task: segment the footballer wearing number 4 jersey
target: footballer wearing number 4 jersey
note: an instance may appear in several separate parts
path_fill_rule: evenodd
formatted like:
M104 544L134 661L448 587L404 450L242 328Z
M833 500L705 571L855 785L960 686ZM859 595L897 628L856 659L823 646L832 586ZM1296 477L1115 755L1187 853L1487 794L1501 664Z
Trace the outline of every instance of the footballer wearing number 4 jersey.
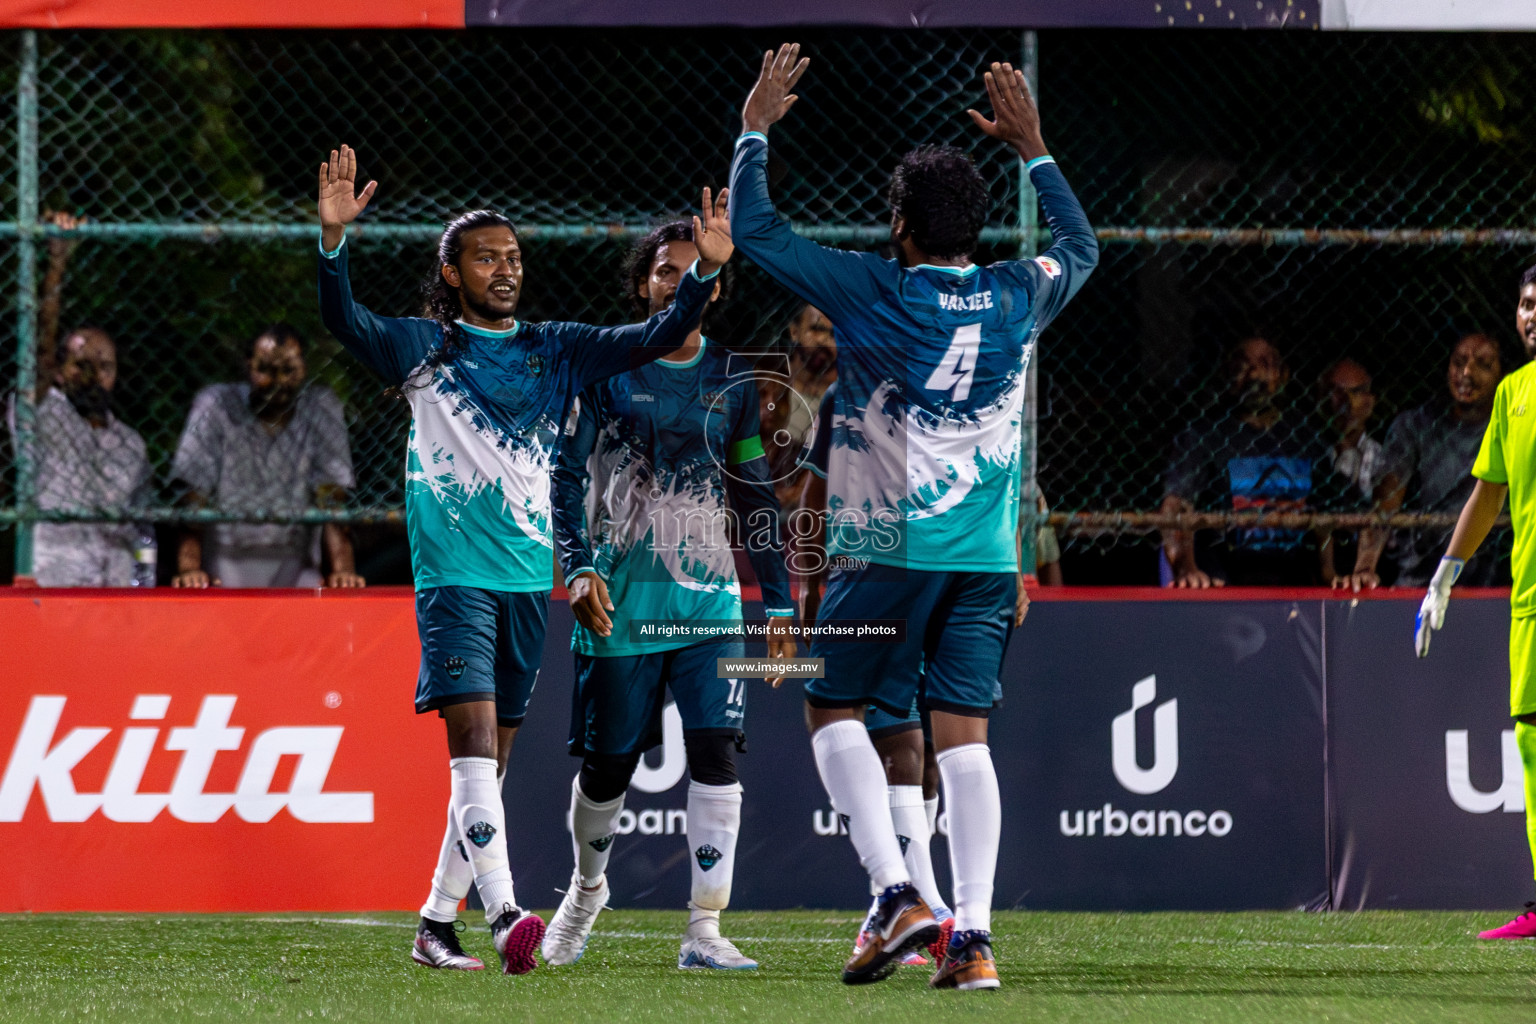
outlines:
M996 120L967 111L979 129L1018 152L1040 196L1055 244L1043 257L978 266L971 261L990 205L987 185L967 153L944 147L921 147L902 158L891 183L892 234L899 260L827 248L798 237L777 217L766 188L767 131L796 102L792 90L809 63L792 43L764 56L759 79L747 100L731 175L730 230L741 254L833 321L840 367L827 479L827 552L835 564L821 608L822 620L905 619L905 641L897 643L812 643L827 675L806 685L806 711L818 771L875 886L881 889L868 940L843 969L843 981L854 985L887 977L905 952L938 938L939 924L914 887L894 829L881 762L860 720L867 705L905 717L917 692L920 673L949 815L956 930L930 983L939 988L985 989L999 986L991 945L990 913L1002 811L985 728L1016 598L1020 425L1027 363L1040 331L1060 312L1098 263L1098 245L1081 207L1041 141L1038 114L1020 71L997 63L983 77Z

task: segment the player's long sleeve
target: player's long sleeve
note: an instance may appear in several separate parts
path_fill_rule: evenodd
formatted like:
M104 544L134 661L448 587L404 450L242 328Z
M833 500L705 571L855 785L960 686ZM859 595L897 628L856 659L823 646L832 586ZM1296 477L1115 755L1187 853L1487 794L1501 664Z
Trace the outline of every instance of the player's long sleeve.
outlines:
M741 532L754 573L758 578L767 616L794 616L794 607L785 555L780 506L772 483L770 468L761 440L758 405L753 401L744 404L734 430L725 477L727 496L742 525Z
M582 388L656 359L682 346L693 331L698 328L715 286L719 271L704 277L700 276L696 262L681 278L672 306L640 323L607 328L600 328L581 325L567 325L577 333L571 340L571 356L576 371L578 388Z
M769 474L767 458L761 457L732 468L727 486L731 502L741 519L743 538L747 546L747 554L759 583L766 614L770 616L794 616L794 607L786 564L780 509Z
M422 319L391 318L378 316L354 300L350 283L348 264L348 247L344 240L335 252L327 253L322 248L318 272L319 299L322 321L329 332L352 354L391 384L403 382L437 342L439 332L435 323Z
M800 237L777 214L768 193L766 170L767 144L762 134L746 133L738 141L730 175L730 217L733 242L738 250L782 285L829 316L837 325L858 314L861 308L866 311L878 293L873 266L885 263L875 256L822 246Z
M1053 159L1046 157L1030 163L1029 174L1040 200L1047 224L1052 234L1052 244L1045 254L1059 265L1062 273L1042 295L1037 295L1035 310L1037 321L1043 324L1053 318L1077 292L1100 261L1098 242L1083 208Z
M1052 234L1052 245L1046 252L1032 259L1004 261L992 265L990 269L1002 279L1024 289L1029 298L1036 331L1043 330L1083 285L1098 263L1099 249L1096 237L1081 205L1052 158L1046 155L1029 162L1028 170Z
M551 477L552 522L557 554L567 582L582 571L596 571L586 523L586 495L589 481L588 460L594 449L598 432L594 395L588 391L581 396L574 433L563 438Z

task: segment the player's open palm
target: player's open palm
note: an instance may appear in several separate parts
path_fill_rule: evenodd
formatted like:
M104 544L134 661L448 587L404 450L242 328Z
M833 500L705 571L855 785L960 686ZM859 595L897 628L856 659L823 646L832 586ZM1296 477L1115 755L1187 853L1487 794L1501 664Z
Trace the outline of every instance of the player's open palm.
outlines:
M338 150L332 150L328 160L319 166L318 213L323 228L341 228L355 220L366 207L376 191L377 181L369 181L359 194L356 189L356 175L357 161L355 151L345 144Z
M729 261L734 251L734 245L731 237L727 203L729 190L721 189L717 197L712 196L712 190L707 187L702 190L701 213L693 218L695 244L702 262L711 265L711 270Z
M776 54L770 50L764 54L759 78L748 97L743 109L743 132L765 132L770 126L783 118L798 98L792 91L808 66L809 58L799 58L799 43L782 44Z
M996 120L988 120L974 108L966 111L979 128L990 137L1009 144L1026 159L1044 155L1046 151L1041 135L1039 114L1022 71L1014 68L1011 64L994 62L984 76L984 82Z

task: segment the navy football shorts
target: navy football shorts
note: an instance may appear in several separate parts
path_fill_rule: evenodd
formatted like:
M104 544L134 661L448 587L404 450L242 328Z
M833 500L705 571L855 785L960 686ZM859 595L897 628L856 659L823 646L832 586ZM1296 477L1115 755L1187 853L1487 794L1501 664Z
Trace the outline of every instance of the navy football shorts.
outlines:
M1017 574L917 570L871 563L858 568L837 568L830 574L818 621L906 620L905 637L900 643L812 641L811 656L825 659L825 678L806 681L806 702L817 707L855 707L870 705L900 721L910 720L916 700L924 710L983 717L1000 704L999 673L1012 626L1017 597Z
M904 716L893 715L874 705L869 705L866 709L864 722L871 739L877 740L889 736L920 729L927 733L928 729L925 717L921 713L915 697L908 714Z
M549 593L502 592L462 586L444 586L416 592L416 610L422 651L415 702L417 714L461 703L494 700L499 725L516 727L525 717L543 656Z
M647 751L663 742L662 720L667 688L671 689L685 732L733 736L739 740L743 734L746 679L718 678L716 658L744 658L744 642L740 636L721 636L684 647L646 654L598 657L575 652L576 684L574 688L569 749L572 755L596 754L618 756Z

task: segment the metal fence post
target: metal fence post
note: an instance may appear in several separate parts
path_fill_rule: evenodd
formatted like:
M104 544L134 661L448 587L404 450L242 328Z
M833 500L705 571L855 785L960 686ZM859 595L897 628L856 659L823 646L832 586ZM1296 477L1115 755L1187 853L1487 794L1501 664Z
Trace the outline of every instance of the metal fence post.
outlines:
M1039 354L1036 350L1026 367L1025 394L1022 412L1020 464L1021 470L1020 497L1020 571L1027 573L1036 571L1036 540L1039 527L1037 458L1038 452L1038 376ZM1023 160L1019 160L1019 224L1021 236L1018 252L1020 258L1030 258L1037 252L1038 201ZM1036 32L1027 29L1022 36L1021 65L1028 85L1038 104L1038 46Z
M36 31L27 29L21 33L21 57L17 90L17 255L16 310L17 366L14 405L14 441L16 456L15 500L18 514L16 526L14 576L17 583L30 581L33 575L33 535L36 511L36 470L34 446L36 415L34 400L36 369L36 242L38 235L38 55Z

